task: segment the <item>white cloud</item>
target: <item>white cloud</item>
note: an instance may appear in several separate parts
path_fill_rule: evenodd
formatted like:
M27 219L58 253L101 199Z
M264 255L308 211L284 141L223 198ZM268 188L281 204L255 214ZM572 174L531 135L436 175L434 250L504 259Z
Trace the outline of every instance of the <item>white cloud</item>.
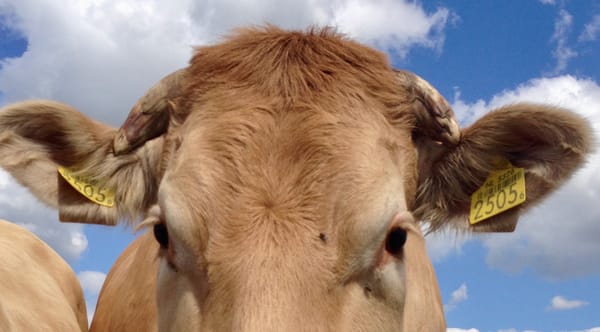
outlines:
M518 330L512 328L510 329L501 329L496 332L518 332Z
M303 28L310 25L331 25L361 41L373 44L381 48L395 51L403 57L410 47L417 46L437 49L442 46L444 39L443 31L450 15L449 9L441 8L430 14L425 12L419 4L409 1L380 0L376 1L343 0L333 1L322 0L302 1L280 1L276 0L260 1L248 1L224 0L226 1L198 3L192 6L192 20L200 27L196 30L207 37L225 33L233 28L250 24L259 25L268 22L286 28Z
M570 310L579 308L588 305L589 303L584 301L578 300L569 300L561 296L555 296L551 299L551 303L549 307L550 310Z
M449 15L448 9L442 8L428 14L417 2L384 0L376 2L310 0L300 1L236 1L232 0L199 2L190 0L171 1L149 0L142 1L102 0L86 1L70 0L58 2L50 0L9 0L0 5L0 16L9 17L4 23L20 33L28 40L27 50L21 57L2 60L0 64L0 89L6 102L31 98L50 98L65 101L103 121L116 124L123 120L132 104L150 85L169 72L186 65L192 51L192 46L214 42L235 27L271 23L287 28L303 28L315 24L321 25L336 24L341 31L403 56L413 46L439 49L444 41L443 31ZM376 16L362 15L364 10Z
M556 0L539 0L542 4L549 5L554 5L556 4Z
M350 35L358 39L375 45L379 48L395 50L398 55L404 57L411 46L416 45L439 49L444 41L443 29L447 22L450 15L449 10L442 8L430 15L425 12L418 3L392 0L368 1L351 0L340 4L334 12L332 21L333 25L338 26Z
M446 332L481 332L477 329L473 328L468 329L456 328L447 328Z
M529 266L548 279L561 279L600 272L600 265L590 263L600 261L600 228L598 224L600 213L597 204L600 197L600 152L596 152L589 160L586 166L575 174L568 183L539 206L522 217L515 233L505 234L492 234L483 238L484 245L488 250L486 261L490 266L510 272L518 272ZM455 99L454 106L458 118L467 118L471 121L493 108L520 101L538 102L555 105L571 109L587 118L593 126L597 138L600 138L600 86L593 80L566 75L557 77L533 79L512 90L504 91L487 101L478 101L470 103Z
M49 98L68 102L99 119L116 125L125 117L130 107L143 92L163 75L186 64L194 39L188 16L183 14L189 6L184 2L168 2L82 1L70 0L59 3L49 0L34 1L11 1L9 5L0 8L4 14L13 17L13 29L19 31L28 41L27 50L21 57L3 60L0 72L0 89L6 102L31 98Z
M570 60L578 55L572 48L568 46L568 36L573 22L573 18L571 14L562 8L559 12L559 16L556 20L554 26L554 32L551 41L556 42L556 47L553 52L553 56L557 62L554 69L554 74L562 73L566 68Z
M447 312L451 311L456 308L459 304L467 300L468 298L468 293L467 286L464 282L459 288L455 290L451 293L451 297L447 304L444 304L444 311Z
M580 42L584 42L595 41L598 37L599 32L600 34L600 14L596 14L588 24L586 24L583 30L578 39Z
M105 273L97 271L80 271L77 275L83 290L86 302L88 321L91 324L95 310L96 305L99 294L106 277Z
M57 212L50 209L41 203L24 188L15 182L13 178L7 173L0 169L0 218L14 222L26 228L35 234L47 243L63 257L68 261L73 261L77 259L83 251L87 248L88 242L83 230L84 226L80 224L66 223L58 223Z
M468 233L458 233L451 230L443 229L432 233L430 233L425 236L428 256L434 263L440 262L447 257L451 255L462 254L462 246L472 239Z
M80 271L77 275L83 289L87 296L92 296L97 297L100 292L102 286L106 277L105 273L97 271Z

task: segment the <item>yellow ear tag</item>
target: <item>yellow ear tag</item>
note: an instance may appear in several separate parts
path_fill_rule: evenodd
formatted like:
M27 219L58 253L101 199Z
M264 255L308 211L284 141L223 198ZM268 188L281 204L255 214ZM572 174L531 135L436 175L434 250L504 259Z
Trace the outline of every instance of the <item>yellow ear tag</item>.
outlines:
M471 206L469 218L470 224L476 224L482 221L514 207L526 201L526 192L524 170L523 168L516 168L509 163L506 169L493 172L489 175L484 184L471 196Z
M97 204L108 207L114 207L114 190L100 187L97 185L97 181L86 177L73 175L73 172L63 167L59 167L58 172L72 187L91 201Z

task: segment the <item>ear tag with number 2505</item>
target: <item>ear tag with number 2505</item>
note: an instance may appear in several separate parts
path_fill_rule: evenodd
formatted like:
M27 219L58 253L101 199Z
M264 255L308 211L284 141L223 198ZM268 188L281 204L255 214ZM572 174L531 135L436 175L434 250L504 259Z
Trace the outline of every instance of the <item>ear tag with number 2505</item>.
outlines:
M99 187L96 180L72 174L74 173L68 169L60 166L58 169L59 174L76 190L91 201L97 204L108 207L114 207L114 190L106 188Z
M507 168L502 170L493 172L489 175L484 184L478 190L474 192L471 198L471 207L469 217L469 223L475 224L521 204L526 201L526 193L524 169L515 167L508 163Z

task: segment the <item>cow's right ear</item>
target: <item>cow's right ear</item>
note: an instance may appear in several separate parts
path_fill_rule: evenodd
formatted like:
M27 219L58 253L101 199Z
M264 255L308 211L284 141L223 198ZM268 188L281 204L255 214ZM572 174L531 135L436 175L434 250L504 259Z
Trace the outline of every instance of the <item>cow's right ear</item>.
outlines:
M155 201L156 189L156 168L162 148L160 139L145 145L134 153L118 156L113 153L113 141L117 130L90 119L71 107L57 102L40 100L16 103L0 109L0 166L9 172L21 184L28 188L35 196L46 204L59 210L59 218L64 221L114 225L120 218L135 219L141 211Z

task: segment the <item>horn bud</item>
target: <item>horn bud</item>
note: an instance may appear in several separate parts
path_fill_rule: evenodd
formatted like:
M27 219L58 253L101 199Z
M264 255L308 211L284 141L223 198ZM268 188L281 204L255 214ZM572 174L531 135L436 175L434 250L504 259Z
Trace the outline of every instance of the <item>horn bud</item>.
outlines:
M426 81L417 75L407 71L396 70L397 78L400 84L414 99L414 112L416 117L417 131L430 138L435 141L441 142L446 145L454 146L459 143L461 136L460 128L456 120L453 112L449 104L443 96L432 86Z
M181 69L168 75L151 88L148 91L144 96L140 98L132 108L127 118L123 124L119 129L113 141L113 151L115 155L119 155L127 153L142 145L147 141L157 137L166 132L169 126L170 115L175 109L174 99L181 95L186 76L186 69Z

